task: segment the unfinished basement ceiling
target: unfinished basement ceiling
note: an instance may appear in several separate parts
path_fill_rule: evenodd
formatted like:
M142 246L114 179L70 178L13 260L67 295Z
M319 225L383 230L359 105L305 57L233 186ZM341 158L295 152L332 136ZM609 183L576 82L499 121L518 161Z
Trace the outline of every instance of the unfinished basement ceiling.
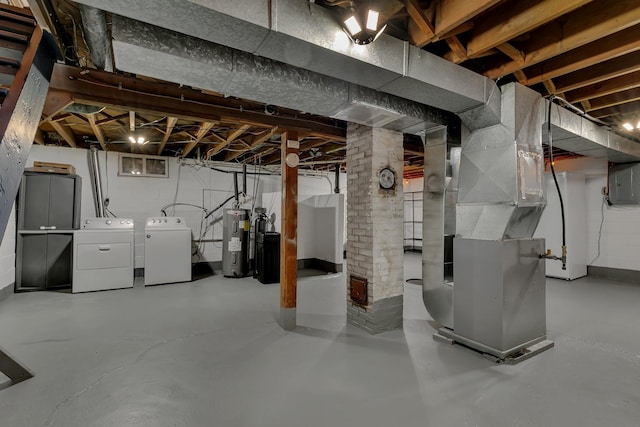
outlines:
M528 1L512 0L458 0L408 1L389 0L370 3L379 5L382 18L388 25L386 33L490 78L500 84L515 80L545 95L555 94L608 125L615 132L638 141L640 130L630 132L621 128L622 122L640 122L640 5L637 1L549 0ZM92 119L81 113L62 110L45 119L41 127L40 143L70 144L69 138L78 146L102 139L115 150L171 154L181 151L189 156L212 154L213 159L251 163L257 160L274 163L280 161L277 149L278 133L287 126L276 123L279 118L300 118L344 130L344 122L277 107L277 113L267 115L271 107L245 100L225 98L217 94L206 93L212 103L222 101L235 102L234 108L263 115L267 120L246 120L236 117L218 122L206 117L179 118L171 111L142 111L134 105L108 105ZM50 25L60 44L65 46L66 62L71 65L92 68L78 5L68 0L39 0L35 2L54 13ZM315 167L344 159L344 133L337 135L310 135L303 143L307 161ZM336 0L316 0L315 3L327 8L339 19L352 8L369 2ZM405 164L416 169L422 164L422 147L410 137L405 139ZM131 128L132 116L136 127L150 132L150 144L142 147L127 145L126 140ZM127 77L159 85L165 84L139 75ZM196 87L182 88L186 90L203 93ZM572 155L556 149L556 156ZM87 120L95 120L95 127Z

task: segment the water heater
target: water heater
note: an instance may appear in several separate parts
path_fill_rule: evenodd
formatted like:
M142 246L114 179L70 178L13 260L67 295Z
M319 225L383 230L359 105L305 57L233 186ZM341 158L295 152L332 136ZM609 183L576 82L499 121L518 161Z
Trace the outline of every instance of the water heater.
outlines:
M243 209L225 209L223 219L223 240L222 263L222 269L224 277L231 277L236 278L246 276L249 272L249 233L251 224L250 219L250 211Z

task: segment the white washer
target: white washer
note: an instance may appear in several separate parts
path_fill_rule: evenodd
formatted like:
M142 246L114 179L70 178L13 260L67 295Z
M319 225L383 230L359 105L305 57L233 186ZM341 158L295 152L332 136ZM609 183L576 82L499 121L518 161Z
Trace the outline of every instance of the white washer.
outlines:
M74 231L73 272L72 293L128 288L133 287L134 273L134 223L133 219L113 218L84 218L81 224L81 229Z
M191 281L191 230L186 224L183 217L152 217L147 219L145 227L145 249L144 264L145 268L144 277L145 286L159 284Z

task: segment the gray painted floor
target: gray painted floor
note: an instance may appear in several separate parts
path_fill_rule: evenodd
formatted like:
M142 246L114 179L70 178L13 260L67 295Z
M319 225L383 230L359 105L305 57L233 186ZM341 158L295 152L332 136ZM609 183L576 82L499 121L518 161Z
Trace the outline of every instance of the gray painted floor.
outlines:
M345 324L345 279L341 274L299 280L298 329L287 333L277 326L279 285L262 285L252 279L225 279L219 276L190 283L77 295L54 293L17 294L0 304L0 343L37 373L35 378L0 392L0 427L65 426L243 426L479 426L483 427L582 426L640 426L640 334L638 309L640 286L585 278L572 282L548 280L548 330L557 347L515 366L496 365L469 350L432 341L434 329L423 306L419 286L405 285L405 329L373 336ZM420 277L420 254L407 254L405 278Z

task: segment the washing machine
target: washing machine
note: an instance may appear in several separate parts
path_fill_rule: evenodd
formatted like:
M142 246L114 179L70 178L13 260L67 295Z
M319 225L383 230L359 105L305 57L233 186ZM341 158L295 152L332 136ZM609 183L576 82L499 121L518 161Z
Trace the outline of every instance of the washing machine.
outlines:
M191 281L191 230L186 224L183 217L152 217L147 219L145 229L144 282L146 286L160 284Z
M81 222L81 228L74 231L72 293L128 288L133 287L134 273L134 223L133 219L113 218L84 218Z

